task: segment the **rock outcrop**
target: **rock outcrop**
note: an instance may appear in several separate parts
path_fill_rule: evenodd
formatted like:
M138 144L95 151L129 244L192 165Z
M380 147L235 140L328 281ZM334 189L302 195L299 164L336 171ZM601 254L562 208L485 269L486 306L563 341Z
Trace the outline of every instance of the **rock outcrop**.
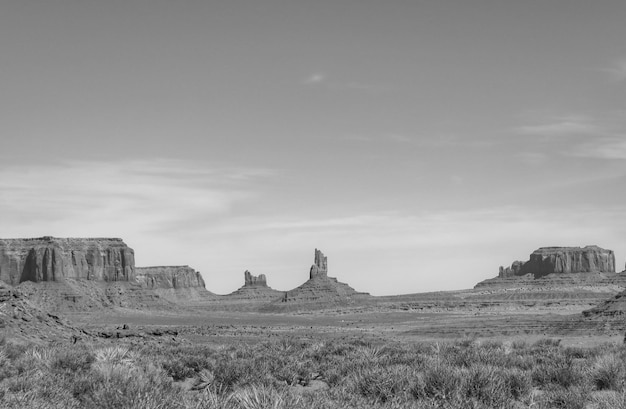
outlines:
M258 275L260 276L255 276L251 274L247 269L244 273L244 287L267 287L267 280L265 275L263 274Z
M551 274L594 273L615 273L615 260L614 251L595 246L577 247L543 247L536 250L531 254L529 260L525 262L516 261L508 268L500 267L498 277L503 278L532 274L535 278L539 278Z
M196 288L205 288L205 283L201 274L192 268L186 265L184 266L164 266L142 267L137 267L136 270L137 281L149 289L155 289L159 288L163 289Z
M87 333L75 327L68 321L46 309L41 308L19 289L8 287L0 281L0 333L7 339L15 338L35 343L44 342L69 342L73 340L91 337Z
M187 304L208 298L215 295L206 290L204 281L201 274L194 269L186 265L184 266L165 266L139 267L136 269L137 281L145 288L152 291L161 297L172 302L180 304Z
M221 297L221 301L225 301L231 303L250 303L267 302L279 298L285 293L272 288L267 285L267 280L265 275L261 274L257 276L252 275L247 269L244 273L244 285L232 293L225 296Z
M12 285L16 285L25 281L39 282L44 281L61 281L66 278L75 279L83 279L99 281L135 281L135 270L134 251L130 248L119 238L57 238L45 236L40 238L24 239L0 239L0 280Z
M314 259L314 263L311 267L310 272L310 279L313 279L319 276L322 277L327 277L327 273L328 269L327 264L327 257L323 255L322 251L315 249Z
M583 248L577 247L547 247L536 250L530 255L530 260L523 264L518 275L522 275L532 273L536 278L544 276L549 274L590 273L604 272L609 273L615 273L615 257L613 251L601 248L597 246L587 246Z
M615 288L626 285L626 281L623 275L615 273L615 259L614 252L594 245L583 247L546 247L540 248L531 253L528 262L516 261L509 267L500 267L498 277L479 282L474 288L496 287L523 288L553 286L560 287L600 286L610 288Z
M367 293L358 292L347 284L340 282L335 278L328 276L327 258L320 250L316 249L314 256L314 263L310 270L310 277L308 281L296 288L287 292L279 299L263 309L268 311L275 310L316 309L351 304L358 300L362 300L372 297Z

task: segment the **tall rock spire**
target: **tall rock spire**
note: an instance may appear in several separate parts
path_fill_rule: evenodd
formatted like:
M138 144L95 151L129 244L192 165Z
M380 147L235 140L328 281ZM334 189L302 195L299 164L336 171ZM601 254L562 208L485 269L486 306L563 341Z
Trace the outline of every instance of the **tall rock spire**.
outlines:
M315 248L314 263L311 267L310 272L310 279L317 277L327 277L327 257L319 250Z

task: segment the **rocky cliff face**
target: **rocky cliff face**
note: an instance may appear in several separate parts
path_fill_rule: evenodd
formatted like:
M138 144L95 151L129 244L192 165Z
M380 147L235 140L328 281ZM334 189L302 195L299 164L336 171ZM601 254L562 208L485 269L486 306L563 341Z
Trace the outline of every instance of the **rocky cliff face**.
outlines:
M196 303L211 297L215 295L205 289L205 283L200 273L188 266L157 266L153 267L143 267L137 268L137 281L145 288L156 294L160 297L173 303L186 305Z
M314 259L314 263L311 267L310 272L310 279L312 279L319 276L323 277L327 277L327 257L319 250L315 248Z
M517 261L507 268L500 267L499 273L498 277L502 278L518 276L523 276L527 274L531 274L536 278L552 274L593 273L602 272L611 273L615 273L615 257L613 251L601 248L597 246L587 246L583 248L579 247L546 247L540 248L531 253L529 261L525 262Z
M149 289L155 289L159 288L163 289L196 288L205 288L205 283L200 273L188 266L155 266L153 267L140 267L136 268L137 281Z
M244 286L247 287L267 287L267 282L266 277L264 274L260 274L258 277L253 275L247 270L244 273Z
M102 281L135 281L135 270L134 251L130 248L119 238L57 238L46 236L41 238L25 239L0 239L0 280L12 285L16 285L25 281L60 281L66 278Z

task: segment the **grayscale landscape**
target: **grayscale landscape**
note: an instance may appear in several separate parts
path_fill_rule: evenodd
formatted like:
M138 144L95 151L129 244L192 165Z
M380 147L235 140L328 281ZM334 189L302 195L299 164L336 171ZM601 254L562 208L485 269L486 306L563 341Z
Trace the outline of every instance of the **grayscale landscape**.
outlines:
M626 2L620 0L466 1L282 0L2 1L0 12L0 409L201 409L398 408L431 409L543 408L626 409L626 48Z

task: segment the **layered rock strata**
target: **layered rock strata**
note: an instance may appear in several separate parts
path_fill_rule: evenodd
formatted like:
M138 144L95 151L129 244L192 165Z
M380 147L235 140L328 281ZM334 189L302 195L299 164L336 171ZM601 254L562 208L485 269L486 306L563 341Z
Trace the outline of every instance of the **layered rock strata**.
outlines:
M262 274L255 276L246 270L244 273L244 285L234 292L223 297L228 301L247 302L257 302L261 301L266 302L281 297L284 293L268 286L266 276Z
M310 270L310 279L298 287L285 293L280 299L275 301L269 309L290 309L290 306L297 308L306 305L306 308L310 308L316 305L322 308L349 304L361 299L369 298L370 294L358 292L347 284L340 282L335 278L328 276L327 258L320 250L316 249L314 256L314 263Z
M327 264L327 257L319 250L315 248L314 259L314 263L311 267L310 272L310 279L312 279L319 276L323 277L327 277L327 273L328 269Z
M161 297L172 302L182 304L186 304L204 299L215 295L206 290L204 281L201 274L194 269L186 265L184 266L164 266L142 267L137 267L137 281L146 288L153 291Z
M137 267L136 270L137 281L149 289L155 289L159 288L163 289L196 288L205 288L205 283L201 274L194 269L186 265L184 266L164 266L142 267Z
M626 291L622 291L611 298L602 302L593 308L582 312L585 317L606 318L617 318L623 321L624 317L626 314Z
M244 287L267 287L267 280L265 275L263 274L258 275L260 276L255 276L251 274L247 269L244 273Z
M516 261L509 267L500 267L498 277L479 282L474 288L496 288L500 287L517 288L521 290L540 287L573 287L583 287L598 286L602 287L602 291L613 293L620 287L626 286L626 274L615 274L615 260L614 251L594 246L581 247L546 247L540 248L531 253L528 262Z
M119 238L57 238L45 236L40 238L24 239L0 239L0 280L12 285L16 285L25 281L39 282L44 281L61 281L66 278L75 279L83 279L99 281L135 281L135 268L134 251L130 248Z
M506 268L500 267L498 276L501 278L531 274L536 278L552 274L591 273L603 272L608 273L615 273L615 257L613 251L601 248L596 245L583 247L546 247L540 248L531 253L529 260L525 262L515 261L511 266Z

